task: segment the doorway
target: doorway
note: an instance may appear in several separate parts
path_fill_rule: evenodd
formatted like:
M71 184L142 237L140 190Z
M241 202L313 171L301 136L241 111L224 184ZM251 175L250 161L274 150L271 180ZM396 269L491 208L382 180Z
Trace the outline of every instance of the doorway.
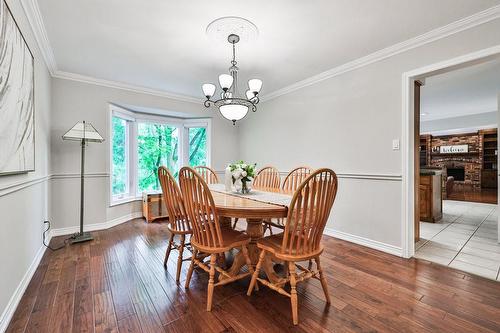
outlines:
M411 257L415 255L416 242L420 240L420 223L413 223L420 220L421 206L431 211L431 217L438 221L443 218L448 219L451 214L445 211L452 209L457 213L461 208L453 208L444 201L440 201L445 204L439 207L439 200L429 206L429 198L424 195L446 196L446 177L444 182L439 182L439 170L435 171L427 167L435 163L420 163L426 159L432 157L444 157L447 152L458 156L465 156L477 153L477 151L468 151L456 138L452 139L453 144L447 144L443 141L438 144L421 140L420 90L425 88L425 84L431 81L431 77L495 60L500 54L500 47L495 47L462 57L403 74L404 94L404 113L405 134L404 157L403 194L404 198L403 217L403 252L406 257ZM482 179L477 173L471 178L472 169L468 166L460 163L460 159L449 161L442 159L440 163L451 162L447 166L440 165L435 168L451 172L449 176L456 180L454 185L455 193L468 193L469 189L477 189L476 193L489 192L481 190ZM470 196L464 197L472 206L464 209L478 215L487 214L481 218L480 224L487 221L488 226L497 228L498 223L496 209L497 197L495 189L491 189L491 195L494 199L494 204L490 210L480 213L475 203L470 201ZM442 129L442 133L434 133L438 140L445 140L447 136L459 134L457 130L464 129L453 125L455 128ZM498 173L497 169L498 161L498 140L496 140L491 167L496 183ZM477 235L488 235L488 231L479 228L479 224L473 226L466 226L463 228L476 229ZM425 184L421 184L421 165L427 166L422 179ZM480 144L483 144L487 136L484 132ZM453 198L450 203L460 202L459 198ZM481 163L483 163L492 157L484 157ZM427 185L425 194L421 185ZM481 128L471 132L478 132L487 128ZM465 244L461 244L457 250L462 249ZM435 187L443 191L436 191L432 192ZM450 261L459 255L459 250ZM451 231L463 226L457 225ZM449 120L440 122L454 123ZM460 259L469 259L462 255ZM483 145L481 150L487 151ZM443 216L439 217L440 209ZM466 215L461 220L467 220ZM467 240L473 237L468 235ZM455 268L466 270L460 267Z

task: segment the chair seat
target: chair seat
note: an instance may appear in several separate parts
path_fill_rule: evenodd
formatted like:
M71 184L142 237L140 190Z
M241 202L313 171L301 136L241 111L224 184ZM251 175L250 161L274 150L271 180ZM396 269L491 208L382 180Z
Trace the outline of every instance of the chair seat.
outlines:
M319 255L323 252L323 247L321 244L317 250L306 253L296 253L296 249L294 248L291 253L282 253L281 249L284 235L284 233L280 233L274 235L268 236L258 240L257 244L258 248L263 249L271 253L278 258L283 260L290 261L299 261L306 260L317 257Z
M220 247L207 247L200 244L193 237L191 240L191 244L197 248L201 251L207 253L218 253L228 251L233 248L248 244L250 241L251 237L243 232L228 228L221 228L222 246Z

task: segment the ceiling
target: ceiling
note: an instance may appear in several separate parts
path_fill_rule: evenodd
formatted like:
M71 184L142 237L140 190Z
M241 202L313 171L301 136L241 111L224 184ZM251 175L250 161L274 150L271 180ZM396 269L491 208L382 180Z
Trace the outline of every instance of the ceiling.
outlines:
M255 76L264 80L263 95L400 42L404 41L496 5L500 4L500 0L381 0L377 1L355 0L326 0L304 1L279 0L267 1L222 0L217 2L197 0L188 1L142 0L38 0L42 18L59 71L67 72L189 96L201 97L200 83L214 82L220 73L226 72L229 65L231 51L229 45L210 41L205 32L206 26L215 19L224 16L241 16L255 23L260 32L258 39L250 44L237 45L237 58L240 69L240 80Z
M495 111L498 111L498 97L500 93L500 59L495 60L455 70L442 74L426 78L425 83L421 91L421 120L426 121L458 117Z

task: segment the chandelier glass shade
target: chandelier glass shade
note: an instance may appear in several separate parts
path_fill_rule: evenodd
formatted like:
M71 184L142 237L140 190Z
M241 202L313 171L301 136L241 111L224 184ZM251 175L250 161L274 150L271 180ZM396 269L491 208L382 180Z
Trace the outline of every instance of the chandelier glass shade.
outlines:
M221 74L219 77L219 84L222 91L220 95L220 99L212 99L216 92L216 86L211 83L206 83L201 86L206 99L204 105L208 108L213 105L218 108L222 116L235 124L235 122L245 117L251 109L254 113L257 109L256 105L259 103L259 93L262 87L262 81L259 79L250 79L248 82L248 89L242 97L238 88L238 70L237 63L235 59L235 45L240 39L238 35L230 34L227 41L232 44L233 56L229 70L229 74Z

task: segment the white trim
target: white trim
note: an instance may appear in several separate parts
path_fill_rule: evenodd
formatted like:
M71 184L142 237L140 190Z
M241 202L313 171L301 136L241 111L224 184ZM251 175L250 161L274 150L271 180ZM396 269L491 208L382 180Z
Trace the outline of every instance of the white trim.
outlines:
M202 103L203 99L190 96L173 93L161 90L154 89L126 83L115 81L101 79L79 74L57 70L51 75L55 78L70 80L80 82L117 89L124 90L136 93L151 95L159 97L163 97L175 100L199 104Z
M373 240L359 236L351 234L336 230L332 228L325 228L324 233L326 235L341 239L350 242L377 250L394 255L401 257L403 254L402 248L396 246Z
M500 5L497 5L423 34L388 47L326 71L264 95L260 98L263 102L333 77L368 65L446 37L491 21L500 17ZM182 95L160 90L143 87L136 85L101 79L79 74L58 70L54 55L46 31L37 1L33 0L21 0L22 6L34 33L39 47L43 55L49 71L53 77L92 84L139 93L141 93L193 103L200 103L203 99L190 96Z
M393 45L365 56L338 66L326 71L297 82L272 92L264 95L260 100L264 102L295 91L342 74L371 64L424 45L449 36L491 21L500 17L500 5L498 5L456 21L418 36Z
M94 231L108 229L118 225L129 221L133 219L139 218L143 217L142 212L131 213L102 223L97 223L84 225L84 231ZM50 233L50 237L53 237L65 235L69 235L74 233L79 232L79 226L77 225L75 226L55 229L51 229Z
M0 332L5 332L15 312L24 293L36 270L37 269L46 249L46 247L42 245L37 252L32 262L12 295L3 312L0 317ZM49 240L50 242L50 235Z
M127 197L121 198L112 200L109 205L109 207L112 207L121 205L137 201L141 201L143 200L142 196L129 196Z
M67 179L80 178L80 173L64 173L62 174L54 174L50 176L50 179ZM110 176L108 173L86 173L85 175L84 173L84 178L106 178Z
M49 175L45 176L44 176L36 178L10 184L0 188L0 197L7 195L25 188L28 187L32 186L39 183L44 182L50 179Z
M57 70L57 66L54 54L49 40L46 31L41 13L38 4L36 0L20 0L21 6L27 18L32 30L41 53L49 71L52 76Z
M419 68L402 74L402 145L402 164L403 168L402 187L402 216L401 220L402 240L402 249L404 258L411 258L414 254L414 161L414 150L413 141L414 131L413 126L414 122L413 97L413 85L414 81L422 76L440 73L453 68L470 64L489 60L500 55L500 45L492 47L475 52Z
M17 308L22 297L27 287L40 263L46 249L46 247L42 245L38 251L28 269L24 275L15 291L6 306L0 318L0 332L4 332L7 328L14 313ZM136 212L102 223L97 223L89 225L84 225L84 231L93 231L107 229L129 221L133 219L142 217L142 212ZM79 231L79 226L74 226L72 227L56 229L51 229L48 235L47 240L48 244L53 237L72 234Z

